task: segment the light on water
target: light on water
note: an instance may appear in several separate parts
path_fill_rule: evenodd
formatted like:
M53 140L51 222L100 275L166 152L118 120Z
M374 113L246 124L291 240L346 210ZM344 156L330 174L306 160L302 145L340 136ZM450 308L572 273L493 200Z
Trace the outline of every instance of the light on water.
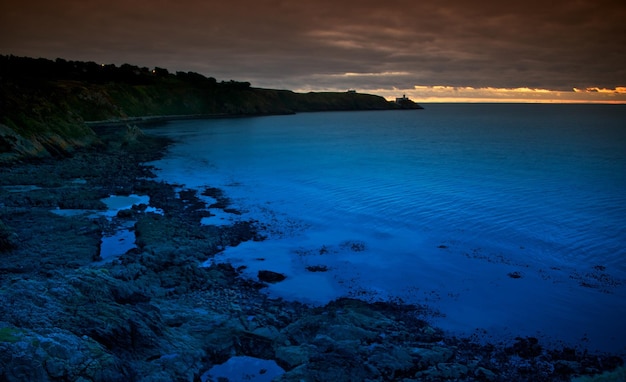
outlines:
M626 314L626 223L626 109L619 106L581 105L430 105L419 111L341 112L254 118L174 122L150 132L171 136L177 141L165 158L155 164L162 179L192 188L220 187L243 214L236 219L256 219L267 226L267 241L246 243L227 249L213 260L248 266L247 275L255 278L257 270L266 269L287 274L287 279L268 288L272 295L319 304L344 295L368 299L398 298L410 303L427 304L444 314L433 323L464 335L482 327L495 335L539 335L573 344L581 342L601 350L625 351L626 333L621 322Z
M133 194L126 196L114 195L101 199L102 203L108 208L104 211L100 211L81 209L63 209L57 208L50 211L61 216L72 217L70 216L88 215L96 219L100 216L103 216L110 220L114 218L120 211L142 204L146 206L143 212L150 212L159 214L163 214L163 211L149 205L150 197L146 195L138 195ZM131 249L136 248L135 241L135 234L132 228L135 223L132 219L121 223L119 227L112 233L106 234L103 232L101 240L100 251L101 260L95 264L102 264L111 261L124 254ZM82 183L84 180L78 180L74 182Z

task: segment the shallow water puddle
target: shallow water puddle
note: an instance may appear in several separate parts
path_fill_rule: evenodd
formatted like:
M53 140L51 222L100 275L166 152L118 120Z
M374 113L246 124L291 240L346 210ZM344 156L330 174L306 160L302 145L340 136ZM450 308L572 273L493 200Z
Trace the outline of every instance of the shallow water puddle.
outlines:
M231 212L219 207L208 207L217 204L219 199L203 194L202 192L198 192L196 196L199 200L203 202L206 207L205 210L209 212L212 215L201 219L200 224L204 226L210 225L211 226L224 226L231 225L241 220L239 214ZM176 198L180 199L181 197L180 192L189 189L183 188L176 188Z
M135 221L131 221L124 224L125 228L117 230L113 235L101 237L100 252L101 261L97 262L99 264L107 263L124 254L131 249L136 248L135 241L135 233L130 228L134 225Z
M97 219L102 216L106 217L110 221L117 216L118 212L124 210L129 209L137 205L143 204L148 206L145 211L159 214L163 214L163 210L149 206L150 197L146 195L140 195L132 194L127 196L112 195L101 200L108 208L104 211L99 211L79 209L55 209L50 212L61 216L70 217L89 214L90 218ZM101 240L100 251L101 260L95 264L102 264L113 260L127 252L127 251L136 247L135 242L136 237L134 232L131 228L135 225L135 221L124 221L112 235L103 235Z
M107 206L108 210L104 212L104 216L111 217L116 215L119 211L131 208L136 205L142 204L149 205L150 200L149 196L143 195L138 195L132 194L128 196L122 196L112 195L106 198L100 200Z
M211 216L202 218L200 224L205 225L222 226L235 224L234 223L239 220L236 216L221 209L215 208L209 208L208 210L211 214Z
M234 356L224 363L220 365L216 365L202 375L200 380L203 382L220 381L222 380L231 381L269 382L286 372L272 360L267 360L246 356Z
M79 216L81 215L92 214L95 219L99 216L93 210L81 209L64 209L56 208L58 209L51 210L49 211L57 215L67 217Z
M103 236L101 240L100 255L102 259L99 263L109 262L122 255L131 249L136 248L135 241L136 239L134 231L129 230L135 224L135 220L124 223L112 236ZM149 205L150 198L146 195L140 195L132 194L128 196L122 196L112 195L101 200L109 209L102 214L110 220L117 215L119 211L129 209L136 205L142 204ZM145 212L156 212L161 211L150 206Z

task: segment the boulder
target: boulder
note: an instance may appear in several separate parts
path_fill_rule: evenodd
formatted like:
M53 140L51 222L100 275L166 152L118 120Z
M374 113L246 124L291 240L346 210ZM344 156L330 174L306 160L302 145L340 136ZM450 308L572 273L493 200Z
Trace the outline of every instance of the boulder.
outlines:
M16 247L18 242L18 236L7 226L0 220L0 252L4 252Z
M474 371L474 375L480 380L487 381L496 381L497 379L497 375L492 371L483 367L479 367Z
M100 344L87 336L79 337L67 331L52 328L49 333L40 333L30 330L6 326L0 329L0 371L7 382L32 380L37 381L70 380L108 381L124 381L126 378L121 367L114 357Z
M411 349L411 355L417 357L417 363L420 368L424 368L446 362L450 360L453 357L454 353L450 348L436 346L430 349L426 348L415 348Z
M289 369L292 369L300 365L308 363L311 357L315 355L318 351L314 345L306 344L305 345L293 346L283 346L276 349L276 358L279 363L285 366Z
M395 373L406 371L414 367L413 359L408 350L398 346L392 345L386 346L378 346L373 349L372 354L368 357L368 362L382 373L385 375L392 376L397 374Z
M282 281L286 279L286 276L283 274L267 270L260 270L258 273L258 279L263 282L274 283L276 283Z

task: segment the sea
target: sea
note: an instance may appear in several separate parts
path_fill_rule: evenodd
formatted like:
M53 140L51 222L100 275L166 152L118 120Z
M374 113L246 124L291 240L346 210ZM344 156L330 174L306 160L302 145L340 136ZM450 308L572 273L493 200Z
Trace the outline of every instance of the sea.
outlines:
M148 129L148 133L170 137L175 141L163 159L152 163L159 179L201 192L208 187L219 187L230 200L232 210L212 210L215 216L203 219L202 224L220 225L253 220L266 239L228 247L205 263L227 262L243 269L242 277L256 278L260 269L283 273L287 278L264 289L270 296L319 306L341 297L419 305L427 321L453 335L468 336L483 342L500 343L527 336L539 337L544 343L626 355L626 105L517 104L425 104L422 110L299 113L294 115L176 121ZM214 199L203 197L209 206Z

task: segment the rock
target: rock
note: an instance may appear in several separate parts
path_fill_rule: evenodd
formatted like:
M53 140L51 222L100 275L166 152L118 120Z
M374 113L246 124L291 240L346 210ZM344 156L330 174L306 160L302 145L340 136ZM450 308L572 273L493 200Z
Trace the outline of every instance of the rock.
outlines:
M326 272L328 271L328 267L324 265L315 265L313 266L308 266L306 267L307 271L312 272Z
M131 210L135 211L144 212L147 210L148 206L147 204L143 203L138 203L140 204L135 204L131 206Z
M458 380L468 374L468 368L466 365L455 363L441 363L436 366L439 371L439 376L447 380Z
M41 158L51 155L42 144L34 137L30 138L26 138L16 132L4 124L0 124L0 164L5 164L17 161L18 159L27 158Z
M258 273L258 279L263 282L274 283L282 281L286 279L286 276L280 273L275 272L267 270L260 270Z
M424 368L446 362L452 358L454 354L453 350L449 348L435 346L431 349L423 348L415 348L411 349L411 355L418 357L417 363L420 368Z
M221 322L217 325L212 326L206 333L203 333L203 341L206 342L208 350L217 354L228 351L234 347L235 343L241 336L245 335L246 331L245 327L240 322L239 318L231 318L231 319Z
M124 381L126 378L114 356L98 343L87 336L79 337L64 330L54 329L48 334L40 334L31 330L12 328L13 333L12 337L3 336L0 340L0 371L7 382L32 380L42 381L69 380L110 381ZM6 328L0 331L7 332Z
M298 366L309 362L310 358L318 352L317 348L313 345L305 344L306 345L292 346L283 346L276 349L276 358L279 364L284 364L288 369L292 369Z
M278 329L272 326L267 326L263 327L259 327L253 330L253 334L271 341L281 341L279 340L285 337L278 331Z
M573 374L579 374L582 368L579 362L575 361L561 360L557 360L554 364L554 370L556 374L570 375Z
M339 351L334 352L319 353L312 357L309 362L294 369L292 373L288 373L279 381L297 381L301 380L310 381L360 381L375 380L381 375L378 371L365 363L356 353L346 353ZM293 378L295 373L299 378Z
M132 217L133 215L133 210L131 209L121 209L123 210L119 210L116 215L118 218L127 219Z
M393 345L388 346L377 346L369 357L368 362L378 370L385 375L394 376L397 372L409 370L414 366L413 359L407 350L401 347Z
M455 381L460 380L460 378L466 375L468 371L468 367L464 365L455 363L441 363L436 366L431 366L427 369L419 372L414 375L420 380L447 381Z
M243 381L247 380L256 381L272 381L286 372L272 360L268 360L247 356L232 357L222 364L214 366L200 377L202 382L213 381L215 380L220 381L224 380L229 381Z
M517 271L515 271L507 274L510 278L517 279L522 278L522 273Z
M428 325L424 325L421 329L420 327L418 334L420 342L431 343L435 343L441 341L443 338L443 333L440 329L436 329Z
M375 339L378 335L378 333L373 331L367 330L358 326L355 326L347 324L341 325L329 325L321 328L320 333L324 333L332 338L337 341L346 340L354 340L362 342Z
M19 241L18 239L18 235L16 234L7 226L0 220L0 253L3 252L8 251L16 247Z
M306 363L288 371L284 374L275 379L274 382L300 382L310 380L310 373L308 369Z
M335 340L330 337L326 335L320 334L313 339L312 342L320 351L327 352L340 352L346 354L355 354L360 350L362 343L360 340Z
M475 376L480 380L489 381L496 381L497 379L497 375L492 371L483 367L478 367L474 372Z
M440 373L439 369L435 366L431 366L426 369L418 372L415 375L418 381L438 381L443 380Z
M540 355L542 351L542 347L539 343L538 339L534 337L529 337L525 338L517 337L515 342L511 347L507 348L507 351L512 354L516 354L523 358L528 359L536 357Z

